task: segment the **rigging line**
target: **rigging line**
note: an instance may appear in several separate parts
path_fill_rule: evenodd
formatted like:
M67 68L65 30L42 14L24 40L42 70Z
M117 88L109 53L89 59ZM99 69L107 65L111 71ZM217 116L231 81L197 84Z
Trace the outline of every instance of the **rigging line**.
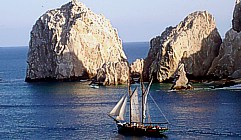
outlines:
M169 123L168 119L166 117L163 112L159 107L151 95L151 93L149 93L150 96L153 101L163 116L168 123Z

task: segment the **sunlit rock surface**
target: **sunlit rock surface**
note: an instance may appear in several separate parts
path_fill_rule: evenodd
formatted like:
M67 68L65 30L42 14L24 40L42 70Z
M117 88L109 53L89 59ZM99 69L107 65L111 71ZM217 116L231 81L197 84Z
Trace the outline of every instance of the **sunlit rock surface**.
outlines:
M199 11L193 13L189 15L181 22L175 27L168 27L161 35L156 37L151 40L150 44L150 49L144 65L144 75L145 79L147 79L154 75L154 79L160 82L173 78L174 74L178 67L179 63L184 63L188 74L194 77L202 77L206 75L211 65L213 60L218 54L219 48L222 41L217 29L214 18L212 15L205 11Z
M137 59L132 63L130 64L131 74L134 75L138 75L142 74L144 65L144 59Z
M114 85L123 84L127 84L127 83L129 76L129 67L128 62L109 62L105 64L104 64L102 68L98 69L97 78L96 82L103 83L103 85Z
M66 80L71 81L95 77L97 74L97 69L101 68L105 63L110 62L114 63L121 62L127 59L122 48L122 43L117 33L117 30L113 28L109 20L108 20L102 15L98 15L93 12L83 4L75 0L72 1L61 7L61 8L48 11L37 20L31 31L31 39L29 45L28 59L27 62L28 63L26 77L26 81L30 81L57 80L57 81Z

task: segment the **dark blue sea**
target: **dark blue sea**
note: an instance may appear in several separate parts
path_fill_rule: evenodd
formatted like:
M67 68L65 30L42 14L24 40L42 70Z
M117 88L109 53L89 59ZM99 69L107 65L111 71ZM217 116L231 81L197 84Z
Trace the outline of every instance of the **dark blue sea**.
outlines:
M121 86L101 87L98 89L89 88L88 83L75 82L57 83L28 83L24 82L26 66L27 47L2 47L0 50L0 139L7 139L11 140L16 139L33 140L37 139L44 140L59 139L57 140L86 139L158 139L160 138L124 136L118 133L114 121L106 115L114 107L116 103L127 90L126 86ZM159 139L169 139L174 140L185 139L199 139L203 140L210 139L241 139L241 85L219 89L212 89L203 84L194 84L195 90L189 91L170 91L171 84L153 84L150 93L170 123L169 126L169 131L165 133L166 137ZM124 43L124 49L128 57L128 61L134 61L136 58L145 57L149 48L149 43ZM152 106L148 106L152 109L150 114L158 114Z

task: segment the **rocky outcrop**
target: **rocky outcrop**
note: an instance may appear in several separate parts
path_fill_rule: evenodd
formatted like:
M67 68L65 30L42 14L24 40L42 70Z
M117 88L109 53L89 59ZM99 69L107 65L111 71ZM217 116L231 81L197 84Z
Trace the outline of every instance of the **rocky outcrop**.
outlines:
M225 37L221 46L218 57L215 58L210 69L208 73L208 75L218 79L229 78L235 79L240 78L241 78L241 64L239 60L241 57L241 32L240 34L241 28L241 5L240 0L236 0L236 3L233 15L233 19L232 22L233 26L225 35Z
M95 77L97 73L97 69L101 68L105 63L110 62L114 63L121 62L127 59L122 48L122 43L117 33L117 30L112 27L110 21L106 19L103 15L98 15L94 13L82 3L77 2L77 0L72 0L72 1L58 9L48 11L38 19L31 32L31 38L29 46L28 58L27 62L28 64L27 68L26 81L55 80L76 80Z
M136 59L130 66L131 71L131 75L139 75L139 77L141 73L142 75L144 64L144 59Z
M233 30L238 31L236 32L240 32L241 30L241 5L240 0L236 0L235 8L233 14L232 26Z
M102 68L98 69L97 78L97 83L103 83L103 85L114 85L123 84L127 84L127 82L129 78L129 67L128 62L109 62L105 64L104 64Z
M239 60L241 57L241 33L237 33L239 32L232 30L234 29L230 29L226 34L222 44L220 50L218 57L214 59L213 63L208 73L208 75L219 79L226 78L241 78L241 64Z
M171 89L178 90L191 88L189 84L188 86L188 79L186 75L184 64L182 64L184 63L180 64L175 74L175 79L173 85Z
M151 40L150 45L150 49L144 65L144 76L146 80L148 78L153 75L156 80L160 82L173 78L174 74L178 67L179 63L184 63L188 74L197 77L201 77L206 75L211 65L213 60L218 54L219 48L222 41L220 36L217 30L215 22L213 16L204 10L203 12L195 12L189 15L179 24L175 27L170 27L165 30L161 35L156 37Z

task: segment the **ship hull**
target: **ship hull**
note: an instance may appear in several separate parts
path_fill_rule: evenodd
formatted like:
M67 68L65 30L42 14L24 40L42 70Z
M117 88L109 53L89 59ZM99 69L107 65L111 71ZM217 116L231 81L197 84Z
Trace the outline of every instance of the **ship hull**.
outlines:
M153 127L155 126L132 126L134 125L130 126L129 124L117 124L118 130L119 133L124 135L137 136L142 136L159 137L167 137L164 134L164 132L168 130L167 128L162 128L157 126Z

